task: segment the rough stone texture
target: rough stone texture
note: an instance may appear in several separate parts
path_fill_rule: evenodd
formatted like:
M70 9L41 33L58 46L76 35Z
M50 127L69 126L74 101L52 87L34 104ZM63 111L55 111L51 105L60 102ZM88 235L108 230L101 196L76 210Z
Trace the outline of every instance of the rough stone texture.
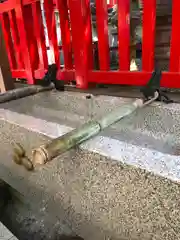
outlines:
M48 137L27 130L0 120L0 129L1 161L0 176L26 197L27 201L37 208L42 209L46 212L64 221L73 232L87 240L98 239L129 240L171 240L180 239L180 218L179 197L180 189L179 184L137 167L128 165L126 159L118 162L94 153L75 149L64 154L34 172L28 172L13 163L11 155L12 144L15 140L23 144L26 148L30 149L47 141ZM175 104L169 105L163 105L155 104L135 114L130 118L109 128L102 134L138 146L142 145L145 153L155 149L163 154L164 165L166 168L166 161L179 155L177 147L179 146L179 105ZM95 97L92 111L90 103L86 100L84 94L76 94L72 96L64 94L42 94L24 100L21 108L16 101L2 106L32 115L36 117L45 118L50 121L65 123L69 126L76 126L93 116L98 117L125 102L129 102L132 100L107 97ZM141 158L144 152L132 152L128 157ZM72 123L71 117L65 118L72 115L83 116ZM48 113L50 107L54 116ZM179 164L177 160L177 169L173 169L178 172ZM116 132L124 133L124 138ZM62 114L57 116L60 109ZM46 102L44 96L48 97ZM38 110L45 108L42 112ZM149 162L152 160L147 156Z
M87 239L117 239L137 239L141 240L156 239L177 239L180 237L179 224L180 219L179 200L180 186L170 181L133 167L128 166L111 160L98 155L73 150L48 164L38 171L30 174L11 163L11 159L7 157L10 149L6 147L1 155L5 161L0 170L0 175L4 177L14 187L24 194L29 201L37 207L44 206L44 211L48 212L57 217L64 218L76 233ZM16 127L12 129L7 124L14 136L18 138L19 132L22 132L24 136L28 131ZM32 134L31 139L33 135L35 140L40 140L39 136ZM1 134L6 135L2 131ZM1 145L6 146L2 142Z
M36 204L31 204L31 202L27 201L26 197L25 197L18 192L11 188L11 194L12 194L11 198L8 202L2 213L0 218L3 223L20 239L27 240L31 239L36 240L52 239L54 240L58 239L59 240L82 240L76 236L63 220L58 220L56 216L52 216L51 213L44 211L44 207L36 207Z

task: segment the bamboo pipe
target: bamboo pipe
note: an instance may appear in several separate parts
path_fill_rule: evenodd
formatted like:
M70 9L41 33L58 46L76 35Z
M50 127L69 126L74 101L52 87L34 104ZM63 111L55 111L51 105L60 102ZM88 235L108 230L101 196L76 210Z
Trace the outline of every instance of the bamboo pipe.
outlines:
M139 108L141 108L148 104L149 104L158 98L159 95L156 91L154 98L153 98L149 101L145 102L141 99L139 99L130 104L127 104L118 108L115 110L107 114L107 115L96 121L91 121L85 124L78 129L76 129L62 136L52 140L52 141L40 147L33 150L32 163L34 167L37 165L41 165L46 163L50 161L54 158L68 150L78 145L96 135L101 131L106 128L124 118L130 115Z
M38 165L42 165L50 161L54 158L68 150L97 135L101 131L106 128L122 119L130 115L138 109L143 107L153 102L159 97L159 93L155 90L154 96L149 99L145 101L142 99L138 99L130 104L126 104L109 113L105 116L98 120L89 122L84 124L79 128L75 129L68 133L49 142L48 143L37 148L32 151L32 157L27 157L25 149L21 145L17 143L14 149L13 158L14 162L19 165L23 165L26 169L30 171L34 169Z
M36 94L40 92L52 90L54 88L53 84L51 85L46 87L38 86L32 85L34 86L30 86L19 88L5 92L5 93L0 94L0 103L3 103L14 100L28 96Z

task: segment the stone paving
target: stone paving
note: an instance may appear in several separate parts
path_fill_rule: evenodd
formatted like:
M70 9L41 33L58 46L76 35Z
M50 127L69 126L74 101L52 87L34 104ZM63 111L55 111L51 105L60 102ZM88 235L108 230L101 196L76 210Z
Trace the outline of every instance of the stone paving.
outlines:
M53 225L56 227L61 219L70 226L76 234L87 240L97 239L102 240L106 239L153 240L180 240L180 210L179 205L180 183L180 126L179 122L180 110L180 104L169 104L155 103L137 112L130 117L112 126L95 138L88 141L77 148L63 154L38 170L31 173L12 163L12 153L14 142L20 143L29 151L43 144L51 138L62 135L68 127L77 127L92 118L97 119L124 104L133 100L120 98L103 96L95 96L87 101L86 95L66 92L59 94L53 92L44 93L11 102L1 105L0 114L0 152L1 158L0 177L25 197L24 201L30 202L36 214L42 216L43 214L54 220ZM29 216L25 225L32 236L45 229L45 239L56 234L56 228L52 229L51 220L36 222L36 217ZM33 228L29 229L29 223L34 222ZM10 211L9 220L11 219Z

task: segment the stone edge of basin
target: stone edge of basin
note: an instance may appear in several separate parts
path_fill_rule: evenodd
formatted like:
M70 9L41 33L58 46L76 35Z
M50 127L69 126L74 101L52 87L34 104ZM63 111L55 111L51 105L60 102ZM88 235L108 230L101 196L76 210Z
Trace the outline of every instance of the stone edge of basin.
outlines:
M107 136L98 136L85 142L80 145L80 149L87 151L93 152L112 159L118 161L141 168L159 175L170 179L174 181L179 181L180 179L179 169L180 161L179 156L172 155L159 152L155 150L150 149L137 146L117 140ZM7 109L0 109L0 120L6 121L10 123L37 133L42 134L46 136L51 138L55 138L60 136L72 130L73 128L69 126L63 125L26 115L14 112ZM152 105L167 111L180 111L180 104L173 104L167 105L159 103L155 103Z

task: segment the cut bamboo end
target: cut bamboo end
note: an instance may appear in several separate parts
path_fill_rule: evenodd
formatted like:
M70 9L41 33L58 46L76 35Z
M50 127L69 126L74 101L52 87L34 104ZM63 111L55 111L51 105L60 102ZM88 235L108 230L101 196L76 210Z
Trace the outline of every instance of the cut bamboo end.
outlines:
M32 155L32 160L33 166L41 165L45 164L48 160L48 154L44 147L42 146L38 148L33 150Z

